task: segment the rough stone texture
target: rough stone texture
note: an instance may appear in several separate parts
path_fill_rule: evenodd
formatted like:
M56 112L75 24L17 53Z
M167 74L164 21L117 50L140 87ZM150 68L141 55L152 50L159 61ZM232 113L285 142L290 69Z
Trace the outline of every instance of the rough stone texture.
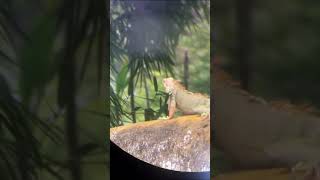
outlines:
M139 123L113 128L110 129L110 139L122 149L139 159L159 167L179 171L187 171L191 172L210 171L210 124L208 119L204 119L196 114L192 116L184 116L168 120L157 120Z
M230 173L222 174L217 176L211 179L218 180L293 180L290 171L284 168L278 168L276 169L271 169L257 170L245 171Z
M293 172L290 170L286 168L274 168L270 169L258 169L247 171L240 171L229 173L221 174L210 179L217 180L319 180L319 177L315 177L310 174L306 174L307 169L301 171Z

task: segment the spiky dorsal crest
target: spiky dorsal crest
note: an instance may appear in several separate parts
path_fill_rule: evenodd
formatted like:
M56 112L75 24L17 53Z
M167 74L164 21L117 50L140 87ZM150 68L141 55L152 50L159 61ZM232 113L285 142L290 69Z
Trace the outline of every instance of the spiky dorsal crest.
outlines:
M201 97L210 98L209 96L199 93L194 93L187 90L186 91L186 87L182 84L180 80L177 80L171 77L163 79L163 84L164 82L165 86L169 86L173 85L174 87L174 89L179 90L181 90L194 95L197 96Z

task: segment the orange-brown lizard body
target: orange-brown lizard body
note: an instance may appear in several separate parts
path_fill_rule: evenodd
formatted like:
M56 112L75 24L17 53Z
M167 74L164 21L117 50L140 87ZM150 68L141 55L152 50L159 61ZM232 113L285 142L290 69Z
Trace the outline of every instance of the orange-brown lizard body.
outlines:
M178 81L173 79L174 78L166 78L163 80L163 84L165 88L165 91L169 94L168 105L169 114L168 119L174 118L173 117L177 107L184 114L201 114L201 116L206 116L204 117L210 119L210 98L207 96L203 95L199 93L193 93L189 91L188 92L182 84Z

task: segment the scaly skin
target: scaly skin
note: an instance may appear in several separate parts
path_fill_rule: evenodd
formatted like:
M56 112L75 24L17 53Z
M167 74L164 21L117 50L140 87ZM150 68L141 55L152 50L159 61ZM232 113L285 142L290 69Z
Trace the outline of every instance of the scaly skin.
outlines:
M163 80L163 84L167 93L169 93L168 106L169 114L168 119L172 119L177 108L185 114L200 114L206 118L203 119L210 119L210 98L204 95L197 93L193 93L188 91L181 85L179 81L175 80L172 78L166 78Z
M301 176L292 176L294 177L293 180L320 180L320 162L314 161L316 162L301 162L297 164L297 165L292 168L292 173L298 173L299 171L306 172Z
M320 162L320 144L319 140L320 134L320 118L311 114L302 112L292 112L274 107L265 101L261 101L247 93L243 93L243 91L234 85L239 84L231 80L221 69L217 68L214 71L214 87L215 107L214 111L216 119L214 124L217 138L216 145L228 155L232 159L234 167L240 169L280 167L294 167L292 172L301 170L294 165L302 161L308 162L313 161ZM315 164L304 168L307 172L304 177L293 179L297 180L320 180L320 165L316 163Z

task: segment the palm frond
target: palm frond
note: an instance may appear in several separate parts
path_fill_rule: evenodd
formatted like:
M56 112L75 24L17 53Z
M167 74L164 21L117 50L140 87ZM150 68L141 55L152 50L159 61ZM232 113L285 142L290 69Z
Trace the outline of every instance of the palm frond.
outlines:
M111 65L111 74L115 76L119 75L117 66L125 61L123 57L127 57L129 63L130 79L136 81L129 88L129 94L131 96L131 101L134 101L132 86L137 85L138 81L142 84L144 76L153 82L153 73L157 71L173 74L173 68L175 60L175 49L179 39L179 35L191 29L192 25L196 24L196 19L203 19L208 16L209 8L209 1L185 1L181 0L173 1L143 1L113 0L109 3L111 7L110 12L110 37L111 45L110 49Z

